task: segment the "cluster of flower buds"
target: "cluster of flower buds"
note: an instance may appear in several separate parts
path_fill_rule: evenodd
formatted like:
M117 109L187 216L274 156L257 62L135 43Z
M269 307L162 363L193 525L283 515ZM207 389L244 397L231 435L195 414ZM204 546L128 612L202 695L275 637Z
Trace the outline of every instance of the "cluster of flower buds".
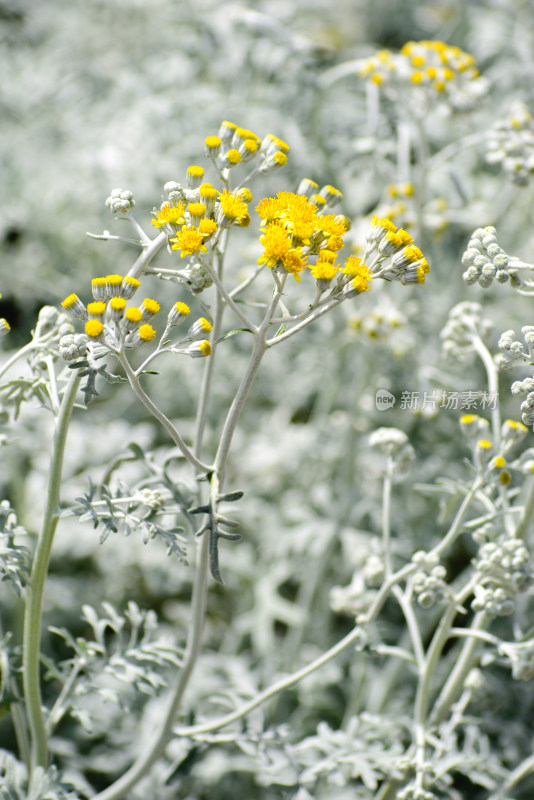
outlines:
M363 257L364 261L369 264L370 273L374 277L380 277L386 280L396 280L405 285L414 284L423 284L429 271L429 264L420 249L415 245L412 237L406 230L399 228L389 219L373 216L366 238L366 246Z
M488 163L501 165L508 177L516 184L522 186L527 185L530 177L534 171L534 119L527 106L521 102L516 102L512 108L511 113L507 118L497 122L491 131L487 143L486 159Z
M475 230L462 257L462 262L467 268L463 275L464 281L470 285L478 282L482 288L488 288L494 279L502 284L515 275L508 270L511 261L510 257L497 242L496 229L491 226Z
M514 612L515 604L515 597L520 592L524 592L532 584L533 576L533 566L529 552L522 540L502 534L496 541L488 542L481 547L474 565L480 577L480 581L475 587L475 597L472 604L474 610L487 612L490 617L507 616Z
M451 309L446 323L440 335L442 340L442 348L445 355L450 358L461 359L472 353L474 342L477 338L484 339L492 329L492 321L482 318L482 306L477 303L465 301L458 304Z
M524 398L520 406L522 420L525 425L534 427L534 377L528 377L523 380L514 382L511 387L511 391L513 395L523 396Z
M524 341L515 340L516 335L514 330L507 330L501 336L498 343L498 347L501 352L497 358L497 363L501 368L506 369L516 365L534 363L534 326L525 326L521 328Z
M206 242L215 245L222 230L236 224L244 228L251 222L247 204L252 200L252 193L244 187L232 193L226 190L220 192L210 183L203 181L204 169L200 166L193 165L188 168L185 186L173 181L165 183L164 189L169 199L153 212L152 225L168 234L170 249L180 251L181 257L197 255L207 252Z
M88 337L84 334L67 334L60 339L59 344L59 353L61 358L68 363L75 362L81 359L86 355L88 347Z
M289 147L286 143L273 134L268 134L262 139L252 131L239 127L234 122L222 121L217 135L208 136L205 141L205 155L214 161L216 167L226 179L229 171L239 164L257 160L256 170L261 173L271 172L287 164L287 154Z
M528 681L534 679L534 640L531 639L527 641L514 643L502 642L499 646L499 653L507 658L512 670L512 676L515 680Z
M417 570L412 577L412 586L418 602L422 608L430 608L444 599L448 593L448 587L445 581L446 571L439 561L439 556L422 551L417 551L412 558L412 562L417 566Z
M124 190L120 188L116 188L111 191L110 196L106 199L105 203L110 209L112 213L126 213L132 210L135 206L134 194L128 190Z
M76 294L69 295L62 303L63 307L73 318L83 320L86 338L86 342L92 341L116 352L123 348L132 348L153 340L156 336L156 331L150 323L160 309L159 303L151 298L145 298L139 306L127 305L127 301L133 296L141 282L131 276L109 275L92 279L93 301L86 305ZM202 317L191 326L185 339L188 347L174 350L195 357L207 356L211 354L211 345L207 337L211 331L211 323ZM182 323L190 314L190 309L185 303L177 301L169 312L162 338L163 341L171 329ZM81 340L71 337L64 345L61 353L64 358L69 361L76 357L76 349L81 346Z
M412 41L405 44L398 54L387 50L380 50L373 56L362 61L359 70L359 76L376 85L384 87L388 94L396 97L400 90L404 95L407 91L411 94L413 102L418 102L420 106L434 99L445 99L450 107L461 110L470 109L487 92L488 82L480 76L473 57L459 48L439 41Z
M387 457L390 464L393 477L401 480L406 476L415 457L414 451L408 440L408 438L404 432L396 428L382 427L372 433L369 438L369 443L371 447Z

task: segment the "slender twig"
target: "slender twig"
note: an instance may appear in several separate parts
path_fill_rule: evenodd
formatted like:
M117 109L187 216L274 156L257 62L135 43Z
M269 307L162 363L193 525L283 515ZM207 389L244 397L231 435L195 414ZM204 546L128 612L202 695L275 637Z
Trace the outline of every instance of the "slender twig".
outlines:
M205 464L197 458L186 444L171 421L165 415L152 401L144 391L140 385L139 380L135 374L124 354L120 353L119 359L134 393L147 409L160 423L167 431L176 445L190 464L203 473L210 473L213 467Z
M143 250L128 273L128 276L139 278L143 273L150 262L167 240L167 236L165 232L161 232Z
M175 735L193 737L220 729L245 716L255 708L286 689L294 685L328 662L356 641L361 634L361 628L357 625L352 631L335 645L305 667L278 681L257 695L250 701L235 711L217 719L193 726L175 729Z
M258 331L257 327L238 306L227 291L213 267L205 259L199 258L202 267L206 270L216 286L220 295L221 295L225 302L234 312L247 328L251 330L254 333Z

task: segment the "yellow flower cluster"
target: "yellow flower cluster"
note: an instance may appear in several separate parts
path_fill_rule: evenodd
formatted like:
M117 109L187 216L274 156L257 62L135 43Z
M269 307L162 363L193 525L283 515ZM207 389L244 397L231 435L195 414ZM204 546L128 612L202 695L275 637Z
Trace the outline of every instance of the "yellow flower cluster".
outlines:
M341 215L321 213L328 207L329 198L340 200L341 194L332 187L324 187L321 193L316 193L317 185L310 181L305 181L306 189L312 196L284 191L278 193L276 197L265 198L257 205L256 210L261 219L262 231L260 241L264 249L262 256L257 260L259 265L265 264L270 268L291 274L300 282L300 275L307 266L322 289L326 288L332 279L338 274L339 266L335 263L338 251L344 247L343 235L350 229L347 219ZM317 256L316 264L308 264L308 257ZM362 291L369 287L362 284Z
M145 298L139 306L127 306L127 300L131 298L141 283L132 276L110 275L91 279L92 287L93 301L85 305L79 297L74 293L65 298L61 305L71 316L84 322L84 331L88 338L116 351L122 347L130 348L153 340L156 336L156 331L150 323L152 319L160 310L160 304L152 298ZM202 316L189 330L186 339L188 346L183 352L193 357L208 356L212 352L209 340L197 341L211 331L211 324ZM168 315L164 336L174 327L178 325L190 315L190 308L184 303L178 300L171 309Z
M418 42L407 42L397 54L387 50L380 50L373 56L363 61L359 71L360 76L376 84L394 87L409 86L423 87L433 94L446 94L453 105L466 106L468 98L474 99L485 90L486 83L481 78L473 57L459 48L440 41L423 40Z

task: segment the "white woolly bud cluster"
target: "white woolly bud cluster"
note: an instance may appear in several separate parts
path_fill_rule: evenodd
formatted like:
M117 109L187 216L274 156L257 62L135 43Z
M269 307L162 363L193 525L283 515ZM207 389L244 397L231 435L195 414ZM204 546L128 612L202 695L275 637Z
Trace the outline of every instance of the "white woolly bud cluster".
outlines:
M510 257L497 242L496 228L489 226L475 230L462 257L462 264L468 268L463 275L464 282L471 285L478 282L482 288L488 288L494 279L502 283L507 281L510 277L508 269L510 262Z
M87 351L88 337L84 334L70 334L62 337L59 342L59 353L62 359L68 363L76 361L84 357Z
M125 213L131 210L135 207L135 202L133 193L128 190L124 190L120 188L116 188L111 191L110 195L105 202L106 206L110 208L111 212L115 214L120 212Z
M511 116L496 123L490 134L487 144L486 162L494 164L499 164L510 179L516 184L522 186L528 184L530 177L534 171L534 119L526 105L522 102L514 103Z
M197 294L210 287L213 282L209 274L203 266L199 262L194 262L189 265L183 270L180 271L180 277L181 281L193 294Z
M512 384L511 389L512 394L520 396L524 394L525 398L520 406L522 420L525 425L534 427L534 377L529 377L521 381L516 381Z
M501 336L498 343L498 346L501 353L496 360L501 368L506 369L514 365L534 362L534 326L524 326L521 330L524 340L524 344L515 338L515 331L511 330L505 331ZM528 352L524 350L526 344Z
M446 575L446 570L439 562L439 557L424 551L417 551L412 558L412 562L417 565L418 569L414 574L412 578L413 589L416 595L419 605L424 608L429 608L440 602L447 596L448 588L444 580Z
M522 540L503 535L495 542L488 542L481 547L478 556L474 564L481 578L480 582L475 588L475 598L472 604L473 610L486 612L491 618L510 615L515 610L515 598L518 593L526 590L531 585L533 577L533 567L529 552Z
M452 308L447 321L441 333L443 351L446 356L457 359L461 359L472 353L474 349L474 342L477 337L484 339L492 329L492 321L482 318L482 308L480 304L471 302L461 302Z

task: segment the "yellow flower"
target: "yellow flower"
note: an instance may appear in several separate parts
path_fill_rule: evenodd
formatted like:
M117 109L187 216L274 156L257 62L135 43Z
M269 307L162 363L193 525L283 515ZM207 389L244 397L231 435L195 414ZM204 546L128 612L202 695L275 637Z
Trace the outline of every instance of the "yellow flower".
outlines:
M89 337L94 338L98 338L102 333L103 329L103 325L101 321L94 319L92 320L88 320L85 324L85 332Z
M368 267L360 257L358 257L353 255L348 257L345 267L340 270L351 277L350 285L352 289L359 293L367 291L369 289L369 285L373 278Z
M296 281L301 282L300 274L306 265L305 257L303 259L301 248L296 248L294 249L290 249L286 255L282 259L282 263L284 268L288 273L292 274Z
M266 226L263 236L260 237L260 241L264 248L264 254L256 261L260 265L266 263L269 268L273 268L277 266L288 253L290 248L290 241L286 232L282 226L273 223Z
M154 339L156 335L156 331L150 324L145 324L140 326L138 333L139 337L144 341L148 342Z
M182 258L188 255L192 255L198 252L207 252L207 247L203 244L204 240L204 236L199 229L191 226L184 226L178 233L176 237L170 240L172 250L181 250L180 257Z
M183 203L179 203L175 206L164 205L158 212L153 212L155 217L151 221L154 226L161 229L165 224L178 225L184 224L185 219L184 215L185 207Z
M311 273L316 280L329 281L334 278L338 271L338 266L328 261L318 260L315 266L311 267Z
M224 190L219 196L220 209L222 216L222 220L227 225L239 220L248 214L248 208L246 204L240 196Z

